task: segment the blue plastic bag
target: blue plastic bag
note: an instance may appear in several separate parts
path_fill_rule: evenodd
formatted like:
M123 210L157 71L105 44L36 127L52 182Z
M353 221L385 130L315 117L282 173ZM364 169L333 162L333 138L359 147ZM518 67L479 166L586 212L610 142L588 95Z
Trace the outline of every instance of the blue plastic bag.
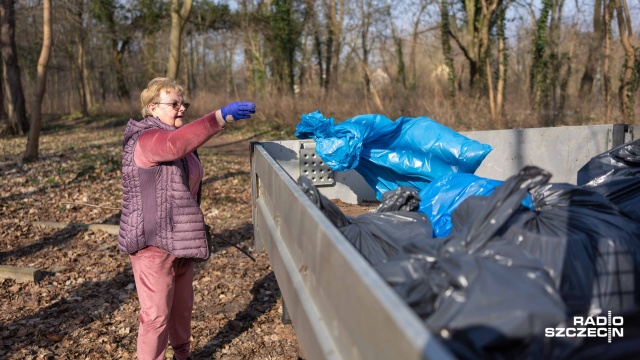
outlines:
M479 177L472 174L460 173L445 176L429 184L418 193L421 200L418 211L424 213L432 223L433 231L435 237L444 237L449 235L452 229L451 215L458 206L466 199L471 196L487 196L491 195L496 187L501 185L503 181ZM532 197L528 194L521 204L533 210Z
M377 199L381 201L383 192L395 189L400 186L411 186L419 191L434 180L453 173L473 173L492 149L489 145L470 139L435 121L426 117L411 118L403 117L393 121L382 115L360 115L335 125L332 118L325 118L320 111L303 115L296 128L296 136L301 139L313 139L316 143L316 152L333 171L341 171L355 169L375 191Z

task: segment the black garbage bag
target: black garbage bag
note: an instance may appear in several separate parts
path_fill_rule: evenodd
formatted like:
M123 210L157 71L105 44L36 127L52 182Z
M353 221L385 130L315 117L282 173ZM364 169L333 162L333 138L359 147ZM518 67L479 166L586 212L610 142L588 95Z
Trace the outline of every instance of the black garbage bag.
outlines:
M305 176L300 176L298 180L298 185L305 194L325 215L335 226L339 228L350 224L350 218L346 215L330 200L319 192L311 180Z
M360 253L373 265L386 261L389 257L397 255L402 247L406 244L417 239L424 241L432 240L433 230L427 216L419 212L401 211L362 214L352 219L351 224L339 229L343 234Z
M598 315L603 312L610 311L617 313L630 310L640 303L640 224L626 216L604 196L591 189L563 183L541 185L531 193L536 211L523 211L514 215L500 235L525 249L531 256L540 259L552 277L569 311L569 315Z
M472 359L485 358L518 358L529 349L531 339L543 333L545 328L560 323L566 319L566 309L552 279L539 260L531 256L518 245L496 235L514 214L519 211L521 204L529 189L548 181L550 175L539 168L528 167L496 189L489 197L471 197L464 201L452 215L454 229L449 237L426 242L414 241L403 248L400 254L374 267L380 274L423 319L433 333L440 335L456 356Z
M620 146L594 157L577 172L577 184L586 187L590 188L608 198L630 217L640 222L640 140L636 140Z
M376 212L403 211L418 211L421 200L418 192L416 189L406 186L402 186L393 190L383 193L381 204L376 210Z
M417 191L409 187L400 187L387 192L386 201L373 213L362 214L356 217L348 217L333 203L329 199L322 195L308 178L301 176L298 181L300 188L343 234L348 240L363 256L370 263L375 264L385 261L390 256L397 254L403 245L415 239L427 240L431 238L433 231L430 223L426 215L413 211L392 211L392 209L412 209L417 210L420 202Z

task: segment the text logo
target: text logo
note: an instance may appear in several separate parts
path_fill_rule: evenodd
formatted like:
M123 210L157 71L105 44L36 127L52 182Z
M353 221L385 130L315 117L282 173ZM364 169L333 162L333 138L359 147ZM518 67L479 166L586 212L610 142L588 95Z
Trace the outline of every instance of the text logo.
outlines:
M545 337L606 337L610 344L613 337L623 337L624 330L622 327L624 324L624 319L620 316L612 316L610 311L608 311L607 316L585 317L576 316L573 320L573 327L555 328L545 328Z

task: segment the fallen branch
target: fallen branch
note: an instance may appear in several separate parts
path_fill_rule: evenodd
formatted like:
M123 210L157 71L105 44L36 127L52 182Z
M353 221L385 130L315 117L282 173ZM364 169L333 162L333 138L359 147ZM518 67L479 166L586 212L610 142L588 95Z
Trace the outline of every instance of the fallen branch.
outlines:
M100 230L113 235L119 235L119 225L101 224L91 224L75 223L57 222L35 221L31 224L38 226L46 227L51 228L63 229L69 227L78 227L82 229L89 230Z
M14 279L19 282L30 281L37 282L42 279L43 273L38 269L34 268L0 265L0 278L10 278Z
M92 204L79 202L61 202L61 204L67 204L80 205L94 207L106 209L115 210L121 210L120 208L116 208L99 205Z

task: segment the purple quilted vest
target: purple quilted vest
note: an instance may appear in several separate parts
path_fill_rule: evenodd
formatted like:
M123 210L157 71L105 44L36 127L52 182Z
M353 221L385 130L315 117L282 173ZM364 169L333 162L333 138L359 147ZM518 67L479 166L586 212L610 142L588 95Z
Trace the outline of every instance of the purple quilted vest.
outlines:
M197 200L193 198L189 188L186 162L182 159L147 168L134 165L133 153L140 134L146 130L159 128L169 130L176 129L151 116L139 121L130 119L125 130L122 166L123 186L123 196L118 245L120 250L126 253L133 253L147 246L155 246L165 250L179 258L198 258L205 259L210 256L206 238L204 218Z

